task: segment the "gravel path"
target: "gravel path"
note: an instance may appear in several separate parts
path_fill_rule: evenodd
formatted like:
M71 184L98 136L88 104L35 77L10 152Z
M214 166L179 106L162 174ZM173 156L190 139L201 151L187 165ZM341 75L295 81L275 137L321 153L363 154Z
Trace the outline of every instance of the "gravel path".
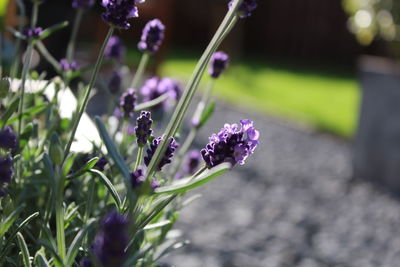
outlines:
M351 183L351 147L349 143L329 136L323 135L269 118L240 113L226 106L220 106L207 128L202 134L199 143L205 143L209 134L220 129L224 122L234 122L244 117L254 120L257 128L262 132L261 144L245 166L238 166L232 171L195 192L204 196L183 210L177 226L191 242L187 247L168 256L164 261L178 267L253 267L292 266L311 267L338 266L367 267L372 266L395 267L400 266L400 203L366 183Z

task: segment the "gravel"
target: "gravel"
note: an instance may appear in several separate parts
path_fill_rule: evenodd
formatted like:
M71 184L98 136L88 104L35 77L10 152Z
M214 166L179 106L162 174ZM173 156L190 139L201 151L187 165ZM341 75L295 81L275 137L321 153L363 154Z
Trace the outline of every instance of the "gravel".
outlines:
M346 266L362 267L377 266L396 267L400 262L400 207L398 201L368 183L352 181L352 163L351 146L349 142L316 132L307 128L277 120L273 118L236 111L232 107L220 105L207 127L201 133L198 144L204 144L211 133L220 129L225 122L236 122L242 118L252 119L262 134L261 143L254 154L244 166L236 166L233 171L197 190L191 194L201 193L203 197L195 201L183 210L176 228L182 230L184 238L192 242L184 248L176 251L163 259L165 263L179 267L236 267L299 266L303 267Z

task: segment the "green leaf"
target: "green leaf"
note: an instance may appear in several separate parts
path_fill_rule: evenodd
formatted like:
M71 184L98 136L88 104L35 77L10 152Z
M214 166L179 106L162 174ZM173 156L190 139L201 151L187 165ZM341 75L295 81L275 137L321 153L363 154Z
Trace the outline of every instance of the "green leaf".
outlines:
M24 207L22 206L20 206L12 212L4 221L0 223L0 237L2 237L9 229L14 222L18 217L19 213L23 210Z
M63 150L60 139L59 138L56 132L53 132L50 139L49 154L49 155L51 159L56 165L60 165L62 163L63 155Z
M66 177L69 179L81 176L82 175L87 172L88 172L95 166L99 159L98 157L93 157L95 158L90 159L83 167L76 172Z
M51 34L68 26L68 21L64 21L64 22L59 23L52 26L46 29L40 34L39 39L42 40L46 38L51 35Z
M47 104L40 104L42 105L35 106L30 108L25 111L22 115L23 118L28 118L31 116L38 114L47 108ZM8 125L18 120L19 115L16 115L12 117L3 125Z
M115 201L118 209L119 211L121 208L121 200L115 188L108 178L101 172L95 169L91 169L90 172L100 177L102 182L107 188L111 194Z
M71 244L70 248L68 250L66 258L66 267L71 267L73 264L78 253L79 248L86 234L95 221L94 219L91 219L83 229L81 229L75 237Z
M6 124L9 119L18 108L19 102L19 98L17 98L13 100L13 101L9 106L6 111L1 118L1 124L2 128Z
M95 121L100 135L106 147L109 154L114 161L124 178L125 184L129 189L130 187L130 173L129 169L127 165L118 151L114 143L108 133L101 119L97 116L96 115Z
M154 194L177 194L182 193L200 186L216 178L224 173L228 170L231 169L232 165L228 163L223 163L211 169L200 175L196 178L192 177L186 178L172 184L172 185L160 187L154 190Z
M147 230L152 230L160 228L167 225L171 224L171 221L169 220L164 220L166 221L162 221L157 223L147 225L142 229Z
M40 267L51 267L51 266L45 257L41 252L38 252L35 257L34 262L35 262L35 266Z
M26 146L29 140L32 135L33 131L34 128L33 123L29 123L24 129L21 135L20 134L19 143L20 151Z
M5 98L8 94L10 90L10 82L8 78L2 78L0 81L0 98Z
M199 124L197 127L198 128L200 128L206 124L206 123L212 115L215 109L216 104L214 100L213 102L210 103L202 113Z
M27 267L31 267L29 252L27 245L24 238L20 232L19 233L18 231L17 236L18 245L22 253L24 266Z
M176 193L175 195L171 196L168 197L159 201L146 216L142 219L138 225L139 230L140 229L143 228L149 223L173 200L177 197Z

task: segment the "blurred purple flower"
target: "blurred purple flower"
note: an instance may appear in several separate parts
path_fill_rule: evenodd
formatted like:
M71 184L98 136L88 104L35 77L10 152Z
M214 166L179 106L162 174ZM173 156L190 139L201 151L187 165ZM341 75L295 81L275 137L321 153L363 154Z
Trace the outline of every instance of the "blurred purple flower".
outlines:
M160 187L160 183L155 179L154 178L151 182L151 187L153 190L159 187Z
M17 137L15 133L11 128L11 127L8 126L1 130L0 131L0 148L2 148L6 150L14 150L17 146Z
M121 88L122 82L122 74L118 71L114 71L111 76L108 85L109 91L113 94L118 94Z
M208 168L211 168L223 162L228 162L234 165L238 163L243 166L247 157L253 153L259 142L259 132L254 128L252 120L240 120L241 127L240 131L237 124L225 124L223 129L217 134L213 134L209 139L210 141L205 148L201 150L202 156Z
M138 44L138 49L143 52L148 52L152 53L156 52L159 48L161 44L164 37L165 26L163 25L159 19L153 19L146 24L143 30L142 37L141 35L141 40Z
M196 174L195 173L198 168L200 164L201 155L199 151L197 150L193 150L189 152L187 156L187 159L185 167L185 172L190 175Z
M94 5L95 1L96 0L73 0L72 5L73 8L79 8L88 9L92 7Z
M128 230L129 221L126 216L122 215L115 211L112 211L103 218L101 222L101 228L97 235L96 234L95 242L93 246L94 255L96 256L100 264L105 267L118 267L122 265L126 259L127 254L125 250L127 246L129 241Z
M69 71L67 70L76 71L78 69L78 65L76 61L73 61L69 62L65 59L61 59L59 63L60 67L62 71Z
M238 13L240 18L246 18L252 15L252 13L257 7L257 1L255 0L243 0L242 4L240 5L238 9ZM229 8L231 8L234 2L234 0L231 0L228 5Z
M229 62L229 56L223 52L222 51L218 51L213 54L211 58L209 72L210 76L214 78L218 78L226 68Z
M116 36L112 36L109 40L106 46L105 51L104 53L106 58L110 59L114 59L118 61L122 61L124 57L125 52L125 48L120 38Z
M138 17L138 10L135 4L143 1L127 0L102 0L102 5L106 10L102 15L102 19L109 24L114 27L127 30L131 26L127 19Z
M120 108L123 113L125 118L129 118L133 116L135 106L136 98L136 94L134 90L133 89L129 89L121 96L120 101Z
M152 124L151 113L148 111L141 111L140 115L137 119L137 125L135 128L135 132L138 146L142 147L146 144L153 131L152 130L151 128Z
M131 175L131 182L132 188L136 188L140 185L145 181L145 177L143 168L139 167L136 171L132 172L131 171L130 177Z
M28 38L33 38L33 39L37 38L42 34L43 30L41 27L37 27L35 28L26 28L23 32L24 35Z
M177 149L178 145L173 137L169 138L169 143L164 155L158 164L158 165L156 169L157 171L161 171L162 167L170 163L176 149ZM144 158L145 165L147 166L149 165L154 154L157 148L160 143L164 138L164 136L160 136L152 141L149 148L147 150L147 154Z
M94 167L97 169L101 171L104 171L106 165L108 164L108 160L104 157L100 157L98 161L97 162Z
M164 78L160 79L156 77L154 77L147 80L143 86L140 91L143 96L143 101L145 102L153 100L157 98L166 93L168 93L168 99L159 105L154 108L164 107L164 108L171 104L175 101L179 99L182 93L182 89L181 85L177 82L169 78Z
M12 177L14 173L13 166L13 161L11 157L7 156L5 157L0 157L0 186L10 182Z

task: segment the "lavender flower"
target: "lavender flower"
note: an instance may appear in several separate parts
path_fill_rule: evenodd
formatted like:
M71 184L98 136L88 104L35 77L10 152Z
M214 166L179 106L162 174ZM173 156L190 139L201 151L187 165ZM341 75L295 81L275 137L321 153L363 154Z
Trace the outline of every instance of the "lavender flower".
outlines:
M174 153L178 146L178 145L173 137L169 138L169 143L164 155L158 164L158 165L156 169L157 171L161 171L162 167L170 163ZM147 149L147 156L144 157L144 162L147 167L150 163L152 158L157 148L160 143L164 138L164 136L160 136L152 141L150 148Z
M145 180L144 170L143 169L139 167L136 171L132 172L131 171L130 177L131 175L131 182L132 188L136 188L142 184Z
M101 222L101 228L100 232L96 235L94 246L93 245L94 254L97 258L100 264L105 267L118 267L122 265L126 259L127 254L125 251L126 245L127 247L129 241L128 230L129 221L127 217L116 212L117 211L112 211L103 218Z
M135 4L143 1L133 0L102 0L102 4L106 10L102 15L102 19L109 24L114 27L123 29L127 30L131 26L127 19L138 17L138 10Z
M122 76L120 72L118 71L114 71L112 74L108 84L108 87L110 91L112 94L116 94L120 91L122 83Z
M109 59L114 59L120 61L122 61L123 58L125 53L125 49L123 44L120 38L116 36L112 36L107 43L105 50L105 57Z
M96 0L73 0L72 5L73 8L79 8L88 9L92 7L94 5L95 1Z
M165 101L159 105L154 108L164 107L165 108L173 102L179 99L182 93L182 89L181 85L177 82L169 78L164 78L160 79L156 77L154 77L147 80L143 86L140 91L143 96L143 101L150 101L155 99L166 93L169 95L168 100L170 101Z
M251 16L253 11L257 8L257 4L256 0L243 0L242 4L240 5L238 9L238 13L240 18L245 18ZM235 1L231 0L228 5L229 8L231 8L234 2Z
M136 94L134 90L133 89L129 89L121 96L120 101L120 108L124 113L124 117L127 118L131 117L133 116L136 98Z
M108 163L108 160L104 157L100 157L100 158L97 162L94 167L99 170L102 171L104 171L105 167Z
M141 35L141 40L138 44L138 49L143 52L148 52L152 53L156 52L159 48L161 44L164 37L165 26L163 25L159 19L153 19L146 24L143 30L142 37Z
M8 156L4 157L0 157L0 186L2 185L10 182L12 177L14 173L13 166L13 160Z
M212 78L218 78L226 68L229 62L229 56L223 52L221 51L217 51L219 52L215 52L212 56L210 63L209 73Z
M159 187L160 187L160 183L156 180L154 178L151 182L151 187L153 190Z
M201 155L198 150L193 150L188 153L185 169L185 172L190 175L196 174L195 173L200 164L200 161Z
M217 134L213 134L209 139L210 141L205 148L201 150L202 156L208 168L211 168L223 162L229 162L234 165L238 163L243 166L247 157L253 153L258 144L259 132L254 128L252 120L241 120L241 129L239 130L238 124L225 124L223 129Z
M141 147L148 143L147 142L152 133L153 132L151 128L152 124L151 113L148 111L142 111L140 115L137 119L137 125L135 128L135 132L137 140L137 144Z
M37 27L35 28L26 28L23 33L27 37L25 38L29 38L36 39L37 38L42 34L43 30L41 27Z
M17 146L17 137L16 135L11 128L12 127L6 127L2 130L0 130L0 148L2 148L6 150L14 150Z
M61 59L59 63L60 67L62 71L69 71L67 70L76 71L78 69L78 65L76 61L67 62L69 61L65 59Z

